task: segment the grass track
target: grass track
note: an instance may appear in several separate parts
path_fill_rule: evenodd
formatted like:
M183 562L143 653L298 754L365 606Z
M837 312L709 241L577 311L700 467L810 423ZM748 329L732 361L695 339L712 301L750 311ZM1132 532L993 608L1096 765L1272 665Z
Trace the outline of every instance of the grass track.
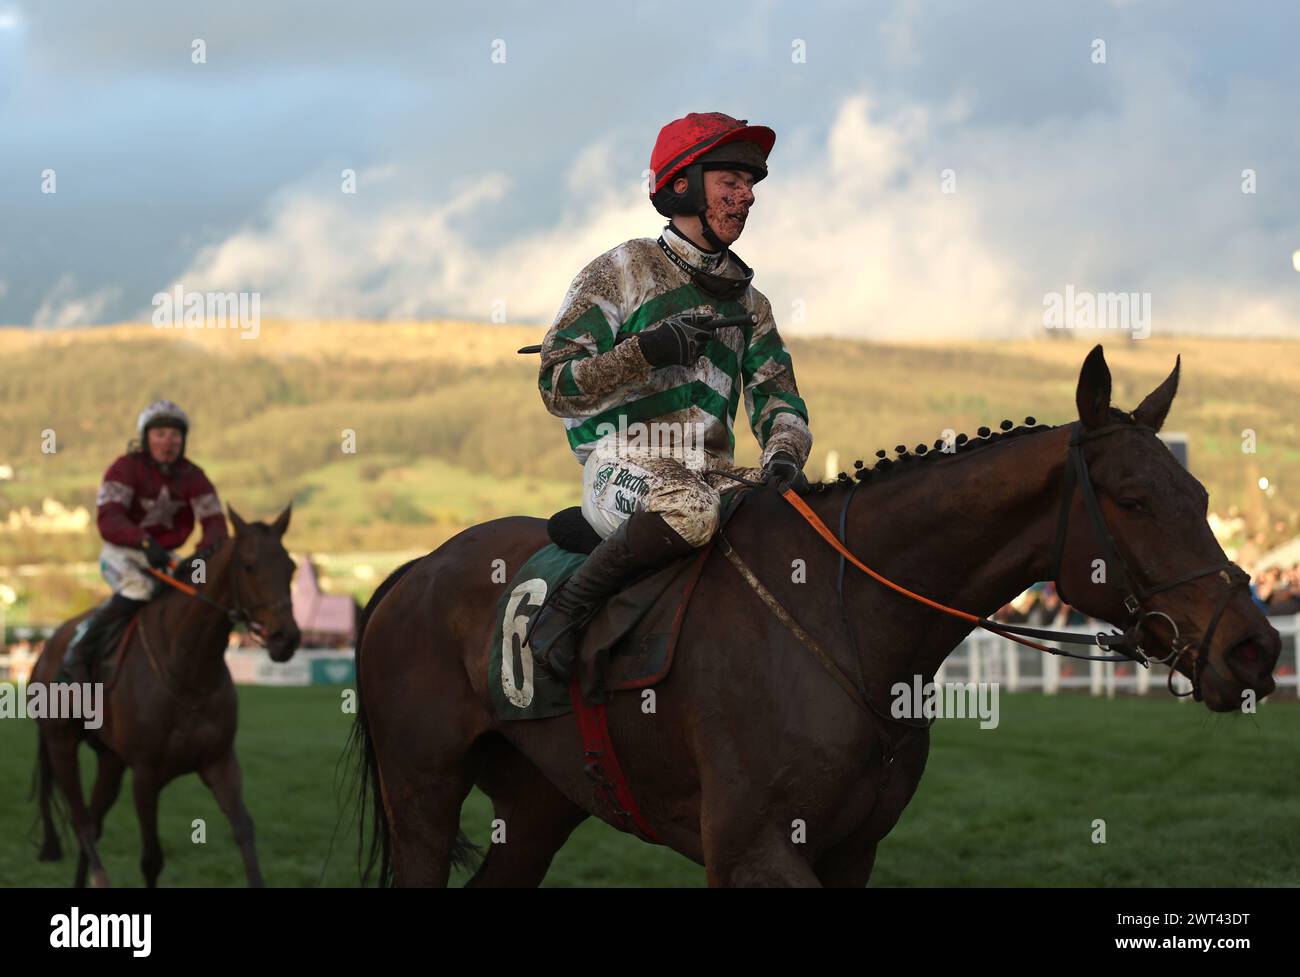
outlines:
M1256 717L1212 715L1196 705L1175 703L1165 696L1109 701L1070 696L1003 695L999 728L983 732L973 722L949 721L936 726L930 762L919 793L880 850L872 886L1241 886L1300 885L1300 702L1287 698L1267 703ZM355 832L349 818L339 824L335 785L336 764L352 718L340 710L340 688L275 689L242 688L239 749L265 877L274 886L355 885ZM242 867L224 819L196 776L174 781L161 796L160 826L167 862L161 881L164 886L242 886ZM590 819L557 857L546 884L557 886L698 886L704 870L672 852L644 844ZM35 808L26 798L34 756L34 723L0 720L0 886L61 886L69 884L75 863L37 864L31 827ZM128 784L108 819L101 849L114 884L138 886L139 843ZM461 824L474 841L486 844L491 816L490 802L476 790L465 805ZM207 844L191 844L192 820L207 821ZM1094 818L1106 823L1106 844L1091 843ZM83 750L83 773L89 782L90 753Z

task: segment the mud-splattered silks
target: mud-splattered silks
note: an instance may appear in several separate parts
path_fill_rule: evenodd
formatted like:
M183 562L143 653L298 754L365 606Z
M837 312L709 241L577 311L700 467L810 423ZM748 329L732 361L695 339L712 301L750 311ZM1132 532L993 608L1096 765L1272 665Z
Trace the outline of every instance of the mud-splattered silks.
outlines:
M657 423L660 430L681 429L688 438L699 432L705 467L726 467L732 463L735 442L733 424L742 391L751 425L762 449L762 464L778 451L786 451L803 464L812 446L806 407L798 392L790 357L775 325L769 300L751 285L738 300L720 300L703 291L663 253L654 238L630 240L590 262L574 279L542 346L539 386L547 410L563 419L571 448L584 464L597 442L629 425ZM757 314L754 326L719 328L705 355L693 365L652 368L642 355L635 335L669 316L692 310L726 315ZM668 229L663 240L686 262L711 273L736 277L740 272L728 252L710 254Z

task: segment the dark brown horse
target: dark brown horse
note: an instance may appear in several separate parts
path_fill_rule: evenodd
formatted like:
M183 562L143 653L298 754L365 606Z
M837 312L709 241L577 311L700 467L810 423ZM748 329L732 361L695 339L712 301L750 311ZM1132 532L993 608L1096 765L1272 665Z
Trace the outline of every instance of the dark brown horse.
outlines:
M39 860L58 861L62 853L52 809L55 785L66 799L79 850L76 886L85 885L88 868L93 886L109 885L96 845L105 816L117 797L125 769L132 769L134 799L142 836L142 871L148 886L155 886L164 862L157 830L158 798L163 786L182 774L198 772L232 825L251 886L263 885L255 851L253 822L243 802L241 775L235 752L236 696L224 657L234 621L244 620L263 636L272 661L284 662L293 656L300 638L291 610L289 586L295 566L281 543L291 515L287 507L272 524L247 523L230 509L235 535L220 543L206 560L206 582L198 588L201 599L168 588L139 613L126 645L106 679L102 727L88 731L80 719L39 719L37 788L44 835ZM80 617L64 623L47 643L31 675L31 682L54 683L67 643ZM83 740L96 751L98 768L89 807L83 800L77 751Z
M845 676L861 671L872 708L856 705L720 553L712 553L684 618L674 669L659 686L652 714L638 694L615 694L608 708L609 731L642 812L661 842L704 866L710 886L863 886L871 874L878 844L891 830L920 783L930 744L926 727L889 718L889 691L895 682L927 681L973 626L898 595L850 568L843 617L835 590L839 558L783 497L755 489L726 527L727 537L761 582L834 659ZM1280 641L1227 562L1206 521L1207 493L1156 437L1177 391L1178 368L1130 414L1110 407L1110 372L1098 345L1083 363L1077 390L1078 422L1059 427L1033 426L964 443L961 450L896 461L862 481L849 506L846 541L853 554L894 582L947 605L986 616L1037 581L1057 578L1080 610L1120 626L1133 624L1118 566L1103 581L1097 561L1108 556L1080 491L1066 492L1067 453L1074 433L1096 434L1082 445L1088 476L1121 563L1139 578L1146 653L1171 659L1214 712L1238 710L1247 690L1262 697L1271 691ZM544 520L515 517L474 526L389 578L368 605L358 649L359 710L354 734L362 764L363 813L375 819L367 866L400 885L443 885L468 844L458 830L461 804L475 783L491 798L507 840L491 846L470 885L537 885L573 829L590 815L618 825L585 770L574 717L501 723L490 708L487 655L502 584L493 580L493 560L504 560L511 574L547 539ZM806 491L802 499L833 528L851 488L842 480ZM796 582L795 560L806 566L806 582Z

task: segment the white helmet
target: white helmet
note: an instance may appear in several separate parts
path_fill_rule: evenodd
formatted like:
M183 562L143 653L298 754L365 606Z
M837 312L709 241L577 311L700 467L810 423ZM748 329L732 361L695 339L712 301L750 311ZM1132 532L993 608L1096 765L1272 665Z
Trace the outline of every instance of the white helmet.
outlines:
M160 400L152 403L141 412L137 421L137 429L139 436L142 441L146 440L148 429L155 426L174 426L179 427L183 435L188 435L189 419L185 412L176 404L168 400Z

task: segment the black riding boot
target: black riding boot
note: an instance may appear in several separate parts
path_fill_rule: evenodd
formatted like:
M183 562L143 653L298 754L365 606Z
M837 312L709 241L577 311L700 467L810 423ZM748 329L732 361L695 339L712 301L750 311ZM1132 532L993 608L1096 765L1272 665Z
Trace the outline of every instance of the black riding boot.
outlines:
M692 552L696 548L683 538L657 513L638 510L595 548L587 559L542 609L528 636L528 643L537 664L563 682L572 673L577 656L579 630L604 599L618 592L628 580L641 571L663 566L672 560Z
M110 598L99 605L89 616L79 623L65 652L60 675L75 683L85 683L89 681L90 665L97 656L101 640L116 623L126 620L147 603L122 596L114 593Z

